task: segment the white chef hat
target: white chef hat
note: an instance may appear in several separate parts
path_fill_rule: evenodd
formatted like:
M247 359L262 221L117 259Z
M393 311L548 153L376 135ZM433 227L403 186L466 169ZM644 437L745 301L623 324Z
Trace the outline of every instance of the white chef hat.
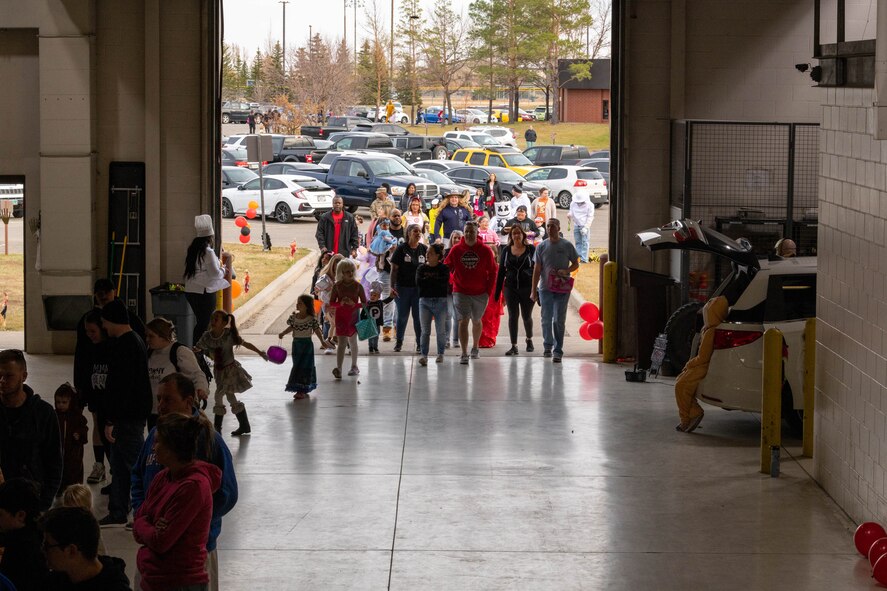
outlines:
M197 237L207 237L215 235L211 216L206 214L195 216L195 221L194 223Z

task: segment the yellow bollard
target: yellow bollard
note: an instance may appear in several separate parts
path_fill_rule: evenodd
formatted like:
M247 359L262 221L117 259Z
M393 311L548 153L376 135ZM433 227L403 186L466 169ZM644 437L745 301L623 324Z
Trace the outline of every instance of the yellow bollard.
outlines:
M781 447L781 404L783 364L782 352L783 342L783 336L780 330L772 328L764 332L763 353L762 386L761 421L761 473L771 474L771 446Z
M603 346L603 363L615 363L617 346L617 307L616 303L617 297L617 289L618 267L616 262L611 260L604 264L603 269L604 273L603 286L603 321L604 325Z
M814 317L806 321L804 337L804 380L803 384L804 402L803 437L803 456L812 458L814 443L814 414L816 354L816 321Z

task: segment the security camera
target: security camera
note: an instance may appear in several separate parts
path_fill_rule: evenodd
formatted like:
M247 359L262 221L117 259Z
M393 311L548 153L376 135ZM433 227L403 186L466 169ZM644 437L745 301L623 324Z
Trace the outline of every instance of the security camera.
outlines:
M795 68L800 72L803 73L807 71L810 67L810 64L806 63L801 63L799 64L795 64Z

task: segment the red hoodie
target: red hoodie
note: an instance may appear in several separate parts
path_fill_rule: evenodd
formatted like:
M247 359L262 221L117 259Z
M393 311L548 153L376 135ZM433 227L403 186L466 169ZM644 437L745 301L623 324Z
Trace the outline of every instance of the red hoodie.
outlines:
M480 295L492 293L495 287L497 272L497 264L492 250L481 242L477 241L474 246L468 246L464 239L452 247L446 258L445 263L451 271L451 278L453 286L453 292L468 295Z
M206 557L206 546L213 506L212 493L219 488L221 481L221 470L214 465L201 461L196 461L180 476L173 480L168 469L161 470L154 478L147 492L145 501L135 516L133 527L133 537L142 547L138 550L137 565L142 577L142 588L147 591L208 583L208 576L204 569ZM154 525L163 518L167 523L166 527L160 529Z

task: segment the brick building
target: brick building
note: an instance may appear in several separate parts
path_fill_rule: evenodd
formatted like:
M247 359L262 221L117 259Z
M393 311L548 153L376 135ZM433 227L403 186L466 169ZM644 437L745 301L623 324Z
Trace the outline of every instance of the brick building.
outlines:
M588 60L568 59L559 60L559 79L560 83L559 98L559 110L562 122L605 123L609 123L610 113L610 59L593 59L591 69L591 78L583 80L574 80L569 68L571 64L584 62Z

